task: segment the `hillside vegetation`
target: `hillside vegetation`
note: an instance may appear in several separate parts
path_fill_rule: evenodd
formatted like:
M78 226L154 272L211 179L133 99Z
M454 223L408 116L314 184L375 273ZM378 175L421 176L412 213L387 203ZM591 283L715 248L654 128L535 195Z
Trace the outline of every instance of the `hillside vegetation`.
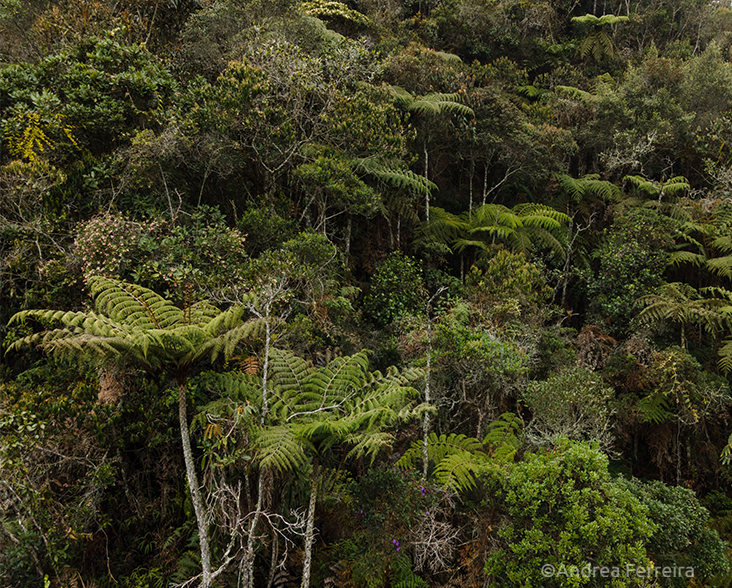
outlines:
M732 488L732 8L701 0L360 0L10 0L0 3L0 576L0 588L322 587L353 588L731 586Z

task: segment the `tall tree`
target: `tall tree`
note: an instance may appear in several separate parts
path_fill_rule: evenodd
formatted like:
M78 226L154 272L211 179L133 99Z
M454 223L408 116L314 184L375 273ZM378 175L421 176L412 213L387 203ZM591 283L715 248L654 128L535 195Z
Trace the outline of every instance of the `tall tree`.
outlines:
M201 303L182 309L149 289L109 278L92 277L89 285L95 304L95 311L28 310L16 314L9 322L17 324L31 318L54 328L22 338L10 345L10 351L30 345L38 345L45 350L75 356L93 355L106 359L120 357L154 373L161 373L175 381L178 388L178 409L181 437L188 484L198 527L202 567L202 587L208 588L225 567L227 560L214 572L212 565L207 518L192 452L188 423L186 389L189 376L196 363L214 362L219 357L230 357L239 342L257 333L261 324L260 320L244 321L245 308L241 305L233 306L223 312L208 303Z
M469 116L475 115L473 110L460 102L461 98L460 94L433 93L421 96L414 96L399 86L392 89L395 98L399 105L415 117L421 133L425 180L429 182L429 155L428 146L431 136L430 127L438 117L451 113ZM426 191L426 222L430 221L430 192Z
M333 449L344 445L352 447L345 457L376 456L378 451L390 445L393 439L386 429L415 414L409 409L410 399L418 393L409 384L423 375L420 370L389 370L386 374L369 372L367 355L363 352L347 357L337 358L323 368L315 369L302 359L288 352L271 349L272 394L273 400L271 425L263 430L259 438L260 453L259 457L262 467L273 467L281 471L306 468L310 471L310 497L308 507L305 540L305 556L301 587L309 588L313 547L315 535L315 510L319 488L322 484L328 456Z

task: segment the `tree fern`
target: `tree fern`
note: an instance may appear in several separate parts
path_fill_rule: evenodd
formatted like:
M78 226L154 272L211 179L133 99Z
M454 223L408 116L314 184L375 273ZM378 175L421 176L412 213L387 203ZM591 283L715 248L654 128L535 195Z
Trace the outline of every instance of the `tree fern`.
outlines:
M182 310L153 291L137 285L102 277L92 277L89 283L96 310L87 312L67 312L43 310L29 310L16 314L9 323L14 323L32 319L55 328L19 339L9 349L16 350L26 345L39 345L47 351L77 355L121 356L151 371L162 372L174 378L178 385L178 413L187 479L198 527L203 587L208 588L218 572L213 572L209 544L207 520L193 458L188 425L186 392L189 372L198 361L214 361L220 356L231 357L235 348L243 339L259 333L262 322L257 320L243 322L244 310L242 306L235 306L221 312L210 305L202 304Z
M716 334L720 329L725 318L721 311L725 308L730 306L730 301L722 298L703 298L693 287L686 283L669 283L663 285L659 293L638 298L638 302L645 307L638 315L639 320L647 324L656 324L666 322L678 323L681 328L681 346L686 347L685 327L690 326L696 326L700 327L710 334Z
M474 116L473 109L461 103L462 97L459 93L434 93L421 96L414 96L403 88L393 85L390 89L392 96L397 104L406 110L424 116L436 116L446 112L461 114L468 116Z
M373 177L384 184L402 190L410 190L415 194L419 196L424 196L437 189L436 185L423 176L415 173L411 170L392 167L372 158L362 159L353 159L351 164L355 169Z
M577 87L557 85L554 90L556 94L563 95L575 100L582 102L589 102L594 96L588 92L575 88Z
M478 440L461 434L438 435L433 431L428 437L427 453L429 461L435 464L434 474L438 481L446 486L453 487L458 490L467 490L474 487L477 473L489 462L488 457L482 450L484 445ZM397 461L396 466L402 469L415 467L418 462L422 460L424 453L424 446L422 441L414 441L408 451Z
M488 426L483 442L492 452L494 458L503 462L508 462L512 461L521 444L520 436L523 424L519 417L512 413L504 413L495 421Z

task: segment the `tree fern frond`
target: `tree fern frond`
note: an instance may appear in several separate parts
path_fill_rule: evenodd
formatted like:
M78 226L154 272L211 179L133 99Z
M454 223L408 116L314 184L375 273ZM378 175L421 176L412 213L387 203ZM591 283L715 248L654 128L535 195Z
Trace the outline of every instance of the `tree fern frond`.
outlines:
M288 351L272 348L270 352L270 370L269 383L272 389L273 401L271 410L281 422L285 421L289 415L297 412L297 405L304 392L303 386L314 370L308 362Z
M671 410L668 397L662 394L652 394L639 400L636 406L637 410L642 422L651 422L655 424L659 424L671 420L674 416Z
M460 454L456 453L447 456L435 465L434 475L438 482L444 486L452 488L458 491L467 491L476 487L476 477L486 462L486 458L478 454L472 454L468 453Z
M411 190L416 194L420 196L424 196L437 189L437 186L422 175L417 174L410 170L391 167L385 165L373 159L370 158L366 159L356 159L352 160L351 165L357 170L363 170L365 173L374 177L385 184L401 190Z
M183 311L161 296L149 289L136 285L109 278L94 275L89 281L90 288L97 310L117 322L122 322L136 329L152 328L163 329L183 322Z
M715 238L712 242L712 246L717 249L725 253L732 253L732 238L726 235L722 235Z
M713 258L706 260L706 266L710 271L716 275L730 279L732 279L732 256L725 256L723 257Z
M732 371L732 340L726 340L718 352L719 358L718 363L719 369L728 375Z
M292 471L305 466L308 462L305 450L313 450L312 446L303 436L295 434L293 427L285 426L273 426L260 429L256 437L256 445L259 451L258 456L262 468L274 468L281 472Z
M520 441L519 437L523 424L519 417L512 413L508 412L503 414L495 421L489 425L485 436L483 440L483 444L489 446L493 452L493 456L500 461L512 461L520 446Z
M594 98L592 94L588 92L575 88L577 87L557 85L554 90L557 94L566 96L574 100L582 102L589 102Z
M455 454L471 454L482 450L482 443L476 439L462 434L438 435L433 431L428 437L428 460L438 463L446 457ZM407 469L413 466L423 458L423 445L422 441L414 441L412 445L396 463L396 467L403 469Z
M343 440L352 447L346 457L359 459L369 455L371 464L373 464L379 452L385 449L391 449L394 439L393 434L385 432L372 433L353 435L348 436Z
M672 266L676 266L684 264L688 264L699 267L705 264L706 262L705 256L688 251L675 251L670 254L668 263Z

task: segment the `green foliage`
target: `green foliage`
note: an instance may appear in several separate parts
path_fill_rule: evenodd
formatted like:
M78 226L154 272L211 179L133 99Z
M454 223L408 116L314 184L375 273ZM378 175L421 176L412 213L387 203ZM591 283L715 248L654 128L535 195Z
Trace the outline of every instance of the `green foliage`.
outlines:
M371 23L365 15L349 8L343 3L332 0L313 0L300 3L300 9L306 14L328 20L331 19L341 19L353 23L366 26Z
M528 441L537 447L547 447L553 445L559 438L564 437L576 441L595 441L606 451L612 448L614 440L611 421L612 412L610 402L614 396L613 390L605 385L600 375L583 368L575 367L550 376L545 382L530 382L526 390L521 397L531 411L532 418L527 427L526 436Z
M247 238L238 230L227 227L225 219L218 210L200 206L190 214L180 214L173 219L152 216L148 220L136 221L123 214L112 212L97 216L78 225L75 255L80 262L84 280L96 275L130 281L160 291L177 302L191 303L191 299L200 299L213 289L219 289L233 282L243 281L249 264L244 248Z
M462 382L454 388L462 388L463 401L482 407L487 406L497 395L507 395L517 388L517 382L521 381L527 370L528 357L526 351L507 337L499 337L490 326L479 326L473 327L459 323L459 317L450 314L438 326L435 339L435 361L437 369L449 376L457 376Z
M83 373L64 362L40 363L11 382L0 382L0 499L4 503L0 518L0 582L9 585L26 585L38 582L38 569L49 571L76 566L84 551L92 545L94 535L107 529L115 515L106 511L103 505L120 499L114 487L124 466L114 454L118 441L115 430L123 421L123 415L98 401L99 386L94 373ZM139 500L148 499L140 493Z
M89 352L96 356L117 355L129 358L148 368L167 371L172 375L183 375L196 361L206 358L214 360L221 355L230 357L241 340L252 335L260 327L257 321L242 323L244 308L236 305L223 313L208 303L199 303L182 310L149 289L112 279L94 276L88 280L97 311L82 312L45 310L29 310L16 314L10 323L32 319L56 328L27 336L13 342L8 350L16 350L28 345L38 345L50 351L73 355Z
M372 468L353 485L352 523L353 533L350 537L337 543L333 550L333 558L340 562L345 578L355 585L382 588L402 582L406 585L425 586L424 581L414 572L413 555L426 548L418 532L428 520L430 512L441 513L449 502L441 488L420 479L416 473L380 466Z
M466 292L472 302L487 316L492 315L499 319L520 316L525 320L540 308L541 304L549 298L551 291L539 266L528 261L525 253L514 253L504 249L497 249L488 254L472 267L465 280Z
M730 403L730 392L728 383L718 375L703 370L699 362L684 349L677 347L671 347L653 354L648 376L654 387L652 392L638 402L637 408L642 421L659 423L673 421L692 424L711 417Z
M647 544L648 555L652 558L656 567L673 566L693 567L695 577L703 580L728 571L730 566L726 547L716 531L709 528L710 517L708 511L701 504L693 491L679 486L669 486L660 481L642 482L634 478L627 480L621 478L618 482L636 496L648 510L648 515L656 529ZM683 581L679 579L671 580L670 585L683 585Z
M600 261L597 275L588 279L588 293L594 297L593 305L596 310L611 326L614 333L626 332L631 320L637 313L639 299L654 292L662 283L662 276L667 263L668 254L667 250L671 244L673 221L653 211L634 209L615 219L613 227L605 233L605 240L592 255Z
M624 571L627 565L649 567L651 563L646 553L645 545L656 529L645 506L626 488L612 479L608 472L608 459L597 446L560 440L552 453L526 454L526 461L492 472L488 481L490 501L506 519L494 535L498 546L489 556L485 570L493 582L509 586L572 586L602 582L603 578L573 574L554 574L551 578L541 575L542 566L553 565L555 570L599 566L615 566ZM635 578L622 574L620 578L608 579L607 585L628 586L638 585Z
M151 124L154 113L169 100L176 86L171 76L159 61L141 45L128 45L110 33L103 37L91 37L74 47L58 54L46 57L35 65L13 65L0 71L0 110L4 119L4 134L12 139L11 149L23 145L28 157L37 157L40 146L53 145L60 152L57 142L66 141L66 150L78 144L96 153L109 151L110 146L118 143L122 134L134 127ZM37 140L26 134L34 128L41 129L35 133ZM27 124L33 120L44 123L41 127Z
M370 289L364 299L364 307L367 312L379 326L385 326L406 313L416 313L420 311L424 292L423 279L416 261L397 251L388 256L382 263L378 265L373 275Z

